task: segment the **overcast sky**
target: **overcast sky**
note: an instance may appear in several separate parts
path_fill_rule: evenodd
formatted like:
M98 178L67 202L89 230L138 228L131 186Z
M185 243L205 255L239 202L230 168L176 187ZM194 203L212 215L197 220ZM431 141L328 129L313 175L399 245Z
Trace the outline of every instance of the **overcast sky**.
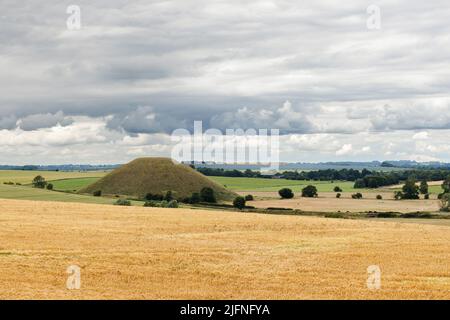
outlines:
M0 164L57 163L121 163L140 156L170 155L171 147L170 133L177 128L191 129L195 120L202 120L205 128L270 128L280 129L283 135L280 139L281 159L285 161L397 160L450 161L450 4L446 1L330 1L238 1L230 0L126 1L116 0L62 1L0 0ZM68 5L78 5L81 10L81 30L68 30ZM373 4L380 8L381 29L367 28L367 21L371 16L366 9Z

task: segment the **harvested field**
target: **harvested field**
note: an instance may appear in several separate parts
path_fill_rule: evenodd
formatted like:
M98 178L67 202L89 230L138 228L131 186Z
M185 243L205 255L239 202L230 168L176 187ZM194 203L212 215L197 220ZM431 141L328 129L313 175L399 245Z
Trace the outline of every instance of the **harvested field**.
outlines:
M450 236L450 227L389 222L360 221L333 219L180 209L122 207L86 204L0 200L0 298L69 299L105 298L142 299L381 299L388 298L411 299L450 299L450 254L448 243ZM81 290L66 289L67 267L74 264L81 266ZM369 290L366 285L369 265L378 265L381 269L381 290Z

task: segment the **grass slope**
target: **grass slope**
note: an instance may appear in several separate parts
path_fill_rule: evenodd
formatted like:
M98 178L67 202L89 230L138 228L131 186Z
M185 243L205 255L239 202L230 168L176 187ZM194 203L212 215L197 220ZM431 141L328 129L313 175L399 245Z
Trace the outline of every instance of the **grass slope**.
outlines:
M186 165L174 163L170 158L139 158L113 171L98 181L79 191L79 193L85 193L92 194L94 191L101 190L103 195L124 195L142 198L148 193L158 194L162 194L170 190L174 192L174 196L179 199L190 196L194 192L199 192L204 187L211 187L215 192L218 200L231 200L237 195L233 192L228 190L207 177Z

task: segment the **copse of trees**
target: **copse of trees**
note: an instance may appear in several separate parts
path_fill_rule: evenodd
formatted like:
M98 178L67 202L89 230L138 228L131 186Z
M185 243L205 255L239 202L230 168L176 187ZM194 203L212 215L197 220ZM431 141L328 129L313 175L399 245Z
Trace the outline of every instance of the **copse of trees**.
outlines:
M36 188L40 188L42 189L46 187L48 183L46 181L44 177L40 175L39 175L35 177L32 182L32 186Z

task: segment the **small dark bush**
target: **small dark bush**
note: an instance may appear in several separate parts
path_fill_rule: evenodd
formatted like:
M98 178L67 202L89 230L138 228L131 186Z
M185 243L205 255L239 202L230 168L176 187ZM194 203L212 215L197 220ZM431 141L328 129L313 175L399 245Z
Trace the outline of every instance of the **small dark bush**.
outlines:
M100 197L102 195L102 191L100 190L95 191L93 192L93 196L98 197Z
M245 196L245 201L253 201L254 199L253 195L250 194Z
M202 187L200 194L200 198L202 202L215 203L217 202L213 189L209 187L204 187L203 189Z
M339 186L335 186L337 187L334 187L334 192L342 192L343 191Z
M358 192L359 193L352 194L352 199L362 199L363 197L363 195L362 194Z
M161 201L164 199L164 196L160 194L157 194L147 193L145 197L145 200L149 200L150 202L150 200Z
M233 204L234 207L239 209L242 210L245 206L246 201L244 197L239 196L234 199Z
M179 206L177 200L172 200L168 202L167 207L170 208L178 208Z
M336 196L336 198L341 198L341 193L337 193Z
M51 183L47 184L46 188L48 189L46 190L53 190L53 185L54 184Z
M144 204L144 207L158 207L160 206L159 202L158 202L154 200L148 200L150 201L146 201Z
M308 185L308 186L302 189L302 197L316 197L318 196L317 189L316 187L312 185Z
M114 205L125 206L131 206L131 202L129 200L125 199L118 199L114 204Z
M165 200L169 202L173 200L174 198L172 192L173 191L168 190L170 191L167 191L164 197L164 201Z
M278 192L281 198L286 199L290 199L294 197L294 194L291 189L287 188L282 188L284 189L280 189Z
M377 195L376 198L377 200L381 200L384 198L380 195Z

